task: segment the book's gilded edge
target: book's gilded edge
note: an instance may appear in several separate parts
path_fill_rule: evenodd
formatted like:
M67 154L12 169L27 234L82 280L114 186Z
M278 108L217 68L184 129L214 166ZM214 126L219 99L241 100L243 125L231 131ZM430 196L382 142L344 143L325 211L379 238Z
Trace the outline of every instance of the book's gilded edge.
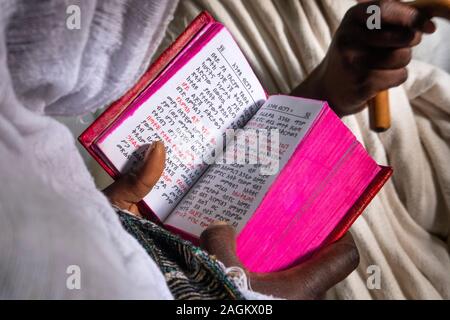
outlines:
M347 232L356 220L364 211L368 205L378 193L392 175L393 169L387 166L379 166L380 170L372 181L358 199L349 210L343 219L325 241L323 247L338 240ZM199 245L199 238L196 236L173 226L167 224L163 226L168 230L177 234L183 239L191 242L195 245Z
M389 179L393 173L393 169L388 166L379 166L381 170L378 173L372 181L358 199L353 205L350 209L345 216L328 237L324 244L325 245L332 243L340 239L349 230L352 225L356 220L364 211L368 205L378 193L384 185Z
M119 173L97 153L94 147L96 141L114 122L141 93L153 82L178 55L189 42L205 27L216 20L207 12L205 11L198 15L184 31L151 65L135 85L119 99L111 104L78 138L79 142L100 165L113 179L117 178Z
M393 168L386 166L379 166L380 170L372 181L347 213L345 217L328 237L323 246L325 246L338 240L347 232L356 220L364 211L369 204L393 174ZM198 246L200 241L198 237L185 231L170 225L166 224L162 227L178 235L182 238Z

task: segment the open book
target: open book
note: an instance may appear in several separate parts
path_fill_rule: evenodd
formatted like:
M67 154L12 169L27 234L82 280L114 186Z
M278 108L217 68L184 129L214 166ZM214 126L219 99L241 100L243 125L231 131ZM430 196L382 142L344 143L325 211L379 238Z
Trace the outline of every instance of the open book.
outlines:
M279 95L269 97L228 30L206 13L201 13L148 70L133 89L112 105L79 137L79 141L113 178L139 165L143 160L146 148L154 140L164 140L167 153L166 167L160 180L140 205L151 217L194 243L208 225L218 220L227 222L238 230L237 253L246 267L255 272L269 272L284 269L300 261L322 246L342 236L393 172L390 168L377 165L351 133L325 102Z

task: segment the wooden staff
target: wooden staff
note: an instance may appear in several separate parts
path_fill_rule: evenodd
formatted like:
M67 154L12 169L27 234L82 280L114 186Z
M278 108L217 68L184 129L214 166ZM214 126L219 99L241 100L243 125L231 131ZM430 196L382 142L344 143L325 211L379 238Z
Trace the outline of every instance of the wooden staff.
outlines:
M389 91L385 90L378 93L374 98L369 101L369 114L371 121L371 127L373 131L378 132L383 132L389 129L391 125L390 109L389 96Z
M372 130L379 132L387 131L391 125L389 94L388 89L377 94L378 95L369 102L369 110L371 126ZM406 2L406 4L410 5L424 12L431 17L442 17L450 20L450 0L415 0L417 1Z

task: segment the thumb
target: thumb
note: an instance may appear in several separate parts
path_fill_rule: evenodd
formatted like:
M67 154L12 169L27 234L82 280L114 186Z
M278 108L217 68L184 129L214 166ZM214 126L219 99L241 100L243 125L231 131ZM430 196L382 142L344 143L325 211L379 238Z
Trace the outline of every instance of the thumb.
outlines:
M259 292L278 296L290 299L315 299L322 298L328 290L348 276L357 266L359 262L359 256L356 246L350 233L347 233L342 239L320 250L314 255L302 263L294 267L282 271L264 274L253 274L252 283L252 287Z
M146 152L146 156L144 164L134 173L128 173L121 177L104 190L105 195L109 198L112 203L124 209L129 209L130 206L139 202L147 195L158 181L162 174L165 166L165 149L162 141L155 141Z
M144 163L135 174L135 177L132 182L135 182L130 186L131 190L138 200L139 202L143 198L149 193L160 178L162 174L165 167L165 149L163 141L156 141L152 143L146 153L146 157Z
M200 246L209 253L215 256L219 260L227 267L237 266L242 267L241 263L236 255L236 239L235 230L229 225L224 222L215 222L208 227L200 236Z
M338 241L327 246L320 250L303 263L286 271L282 271L286 277L291 276L303 284L303 294L308 297L315 298L325 295L326 291L346 278L352 271L356 269L359 263L359 255L357 247L350 232L348 232L345 236Z

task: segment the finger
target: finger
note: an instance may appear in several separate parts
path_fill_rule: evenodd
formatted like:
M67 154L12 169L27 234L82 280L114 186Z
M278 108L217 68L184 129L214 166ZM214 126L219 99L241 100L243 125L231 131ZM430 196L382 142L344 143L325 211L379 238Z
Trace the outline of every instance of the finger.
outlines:
M359 66L363 66L368 69L391 70L395 70L403 68L407 66L411 62L412 58L412 50L409 48L401 48L392 50L386 49L382 50L378 49L373 49L369 51L360 52L358 56L354 59L354 63L355 67Z
M346 278L359 264L359 254L355 243L350 233L347 233L342 239L320 250L308 260L298 266L285 271L279 272L278 275L273 274L269 276L283 279L285 286L285 290L290 286L292 292L297 291L299 286L303 289L302 298L316 299L322 296L332 287Z
M157 182L162 174L165 166L165 149L162 141L155 141L149 148L146 153L144 164L138 169L136 173L130 173L123 176L117 180L104 190L105 193L112 203L124 209L128 209L131 204L135 204L142 200L151 190Z
M439 17L443 18L450 19L450 0L418 0L411 4L411 5L425 13L427 16L432 17Z
M357 48L361 46L379 48L394 48L413 47L418 45L422 39L422 32L409 28L395 26L391 26L380 29L375 29L369 31L357 26L353 26L346 34L348 39L344 43L345 47L352 48Z
M355 243L351 234L347 233L341 240L332 244L317 252L314 256L299 267L293 269L289 272L302 275L307 291L309 291L312 297L320 296L332 287L346 278L352 271L356 269L359 263L359 254Z
M223 222L217 222L212 224L201 234L200 239L200 246L204 249L209 253L215 256L219 260L227 267L235 266L242 267L241 263L236 255L236 238L235 231L232 227L227 224Z
M408 72L406 68L391 70L369 70L366 76L361 76L360 85L358 89L360 94L367 97L371 97L375 96L378 92L392 88L396 87L402 84L407 80L408 76Z
M413 7L401 2L392 0L383 0L379 1L365 2L357 5L349 10L348 15L348 22L355 22L366 27L367 20L371 14L368 11L368 7L374 5L378 5L380 9L380 13L381 27L383 28L390 25L395 26L399 26L417 29L418 30L429 33L431 31L429 27L433 24L427 15L416 8Z

